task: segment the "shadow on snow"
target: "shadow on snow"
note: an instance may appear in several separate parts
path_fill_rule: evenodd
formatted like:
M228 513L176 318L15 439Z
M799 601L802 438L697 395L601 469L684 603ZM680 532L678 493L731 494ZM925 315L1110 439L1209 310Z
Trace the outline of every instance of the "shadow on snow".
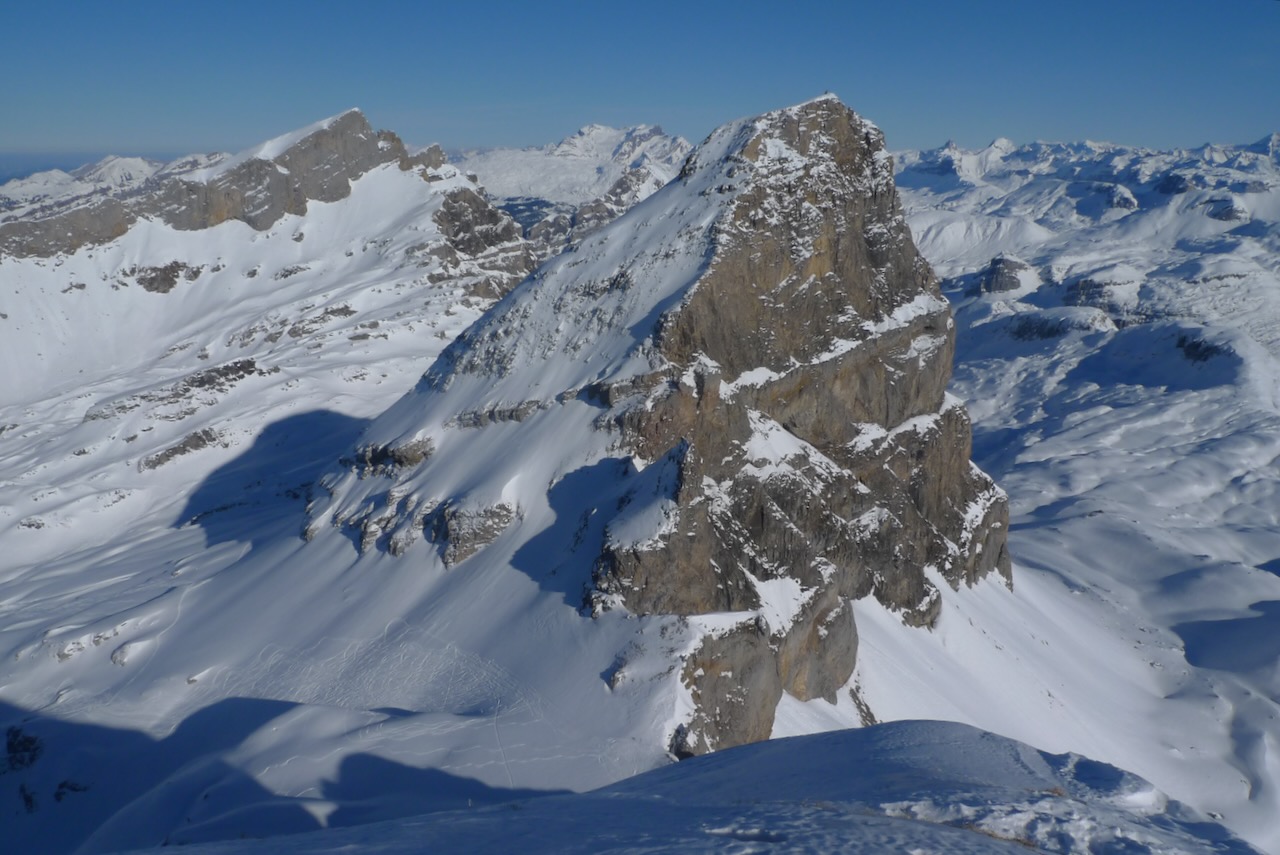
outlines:
M284 531L297 536L305 525L305 506L317 479L347 453L369 422L326 410L315 410L288 417L268 425L245 452L209 475L192 493L179 518L179 525L199 525L204 531L208 547L228 541L259 542L279 536Z
M0 728L6 733L6 757L0 760L0 804L6 851L42 853L98 852L249 837L263 837L317 830L322 827L313 808L328 810L327 827L346 826L438 811L485 805L550 794L533 790L498 789L435 769L415 768L368 754L349 755L340 763L335 780L323 782L321 791L292 796L273 793L225 759L249 738L299 706L291 702L230 697L194 713L165 738L158 740L139 732L60 720L0 702Z

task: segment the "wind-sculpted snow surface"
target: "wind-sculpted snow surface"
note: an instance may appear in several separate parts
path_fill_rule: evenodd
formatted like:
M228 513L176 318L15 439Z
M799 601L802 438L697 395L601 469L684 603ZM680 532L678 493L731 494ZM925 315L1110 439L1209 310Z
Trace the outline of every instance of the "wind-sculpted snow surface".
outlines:
M658 693L669 707L662 741L680 756L769 737L782 694L855 706L845 687L854 665L858 637L849 603L870 594L918 626L932 622L939 598L930 571L954 586L1007 568L1003 494L969 462L969 426L962 407L944 395L953 343L949 310L905 229L879 132L831 97L719 129L692 153L678 180L536 273L447 348L414 390L369 427L346 469L331 473L313 506L309 537L336 525L369 551L384 550L436 568L466 560L447 577L460 592L474 576L522 571L604 622L614 608L653 617L673 640L667 683L642 690L630 675L639 640L618 651L607 680L615 693Z
M929 717L962 720L1056 751L1072 750L1130 769L1270 851L1280 851L1280 686L1277 682L1280 531L1280 413L1276 412L1280 354L1280 137L1253 144L1161 153L1101 144L1014 146L1001 141L977 153L951 149L900 156L899 182L913 231L956 307L958 338L954 393L966 401L975 422L974 459L1009 491L1016 591L984 584L956 595L943 587L941 617L933 634L901 632L896 618L867 599L856 604L861 639L856 680L869 709L880 719ZM780 710L780 719L812 728L812 705Z
M381 824L271 840L186 847L196 855L362 851L390 855L428 851L442 853L636 853L807 852L1018 853L1032 851L1082 855L1125 853L1132 855L1248 855L1255 851L1215 823L1172 800L1143 780L1120 770L1076 755L1044 753L1020 743L960 725L931 722L902 722L868 729L788 739L737 748L651 772L591 793L528 799Z

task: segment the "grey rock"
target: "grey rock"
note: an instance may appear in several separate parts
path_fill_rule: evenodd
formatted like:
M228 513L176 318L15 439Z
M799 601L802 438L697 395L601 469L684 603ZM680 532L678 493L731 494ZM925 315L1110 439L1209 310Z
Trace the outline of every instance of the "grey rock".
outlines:
M447 505L438 508L427 520L430 539L439 546L442 559L446 567L451 567L467 559L498 538L517 516L516 508L504 503L484 508L463 508Z
M1189 191L1191 187L1191 183L1186 176L1180 173L1170 172L1161 178L1159 182L1155 185L1156 192L1167 195L1175 195L1185 193Z
M1019 274L1032 269L1030 265L1018 258L1007 255L1001 255L993 258L988 266L981 275L979 281L979 290L984 293L998 293L1018 290L1023 285Z
M1131 210L1136 210L1139 206L1138 201L1132 192L1125 186L1121 184L1115 184L1110 186L1108 191L1109 199L1109 206L1114 209Z
M1204 203L1207 215L1211 218L1226 222L1246 221L1250 219L1250 212L1241 200L1231 197L1223 199L1211 199Z

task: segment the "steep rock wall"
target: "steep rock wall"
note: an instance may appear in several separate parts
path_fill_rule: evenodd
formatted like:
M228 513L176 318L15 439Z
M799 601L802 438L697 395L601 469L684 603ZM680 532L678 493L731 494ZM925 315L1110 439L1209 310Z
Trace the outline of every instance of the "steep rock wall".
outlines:
M674 367L668 390L617 417L626 445L652 460L681 447L677 527L657 543L605 549L596 573L598 607L614 600L637 613L759 612L771 581L798 580L802 603L790 621L774 627L752 620L708 642L687 664L684 676L698 700L699 719L681 736L677 751L694 752L767 737L772 718L728 715L739 687L708 669L707 661L765 657L774 667L769 679L758 677L747 706L770 708L784 689L802 700L833 695L852 673L857 639L848 600L872 593L914 623L930 624L938 603L925 569L933 566L952 584L1011 569L1003 541L1008 509L999 491L969 463L970 429L963 408L944 399L954 348L953 323L934 276L915 249L902 216L880 134L834 100L822 100L780 116L742 150L754 178L719 235L715 260L682 307L664 319L657 345ZM783 452L771 434L794 446ZM771 670L758 661L748 671Z

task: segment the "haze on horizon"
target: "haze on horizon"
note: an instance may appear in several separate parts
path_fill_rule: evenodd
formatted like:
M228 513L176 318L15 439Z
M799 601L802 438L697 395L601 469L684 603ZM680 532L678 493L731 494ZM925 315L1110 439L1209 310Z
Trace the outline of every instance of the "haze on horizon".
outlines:
M1017 141L1094 139L1157 148L1254 141L1280 128L1280 52L1280 1L1229 0L1211 7L1196 0L1084 0L1071 4L1030 4L1019 0L917 1L908 5L856 2L837 8L805 0L784 11L765 2L687 4L656 0L640 8L583 10L569 3L450 5L427 11L406 0L371 0L355 18L349 6L319 0L302 17L292 8L233 0L202 16L149 0L122 7L75 0L58 4L9 4L0 14L0 27L17 34L0 58L0 74L23 83L0 90L0 180L15 168L73 167L109 153L170 157L192 152L240 149L354 106L413 145L440 142L449 148L538 145L563 138L584 124L656 124L696 142L718 124L832 91L883 129L893 149L934 147L948 140L973 148L1004 136Z

